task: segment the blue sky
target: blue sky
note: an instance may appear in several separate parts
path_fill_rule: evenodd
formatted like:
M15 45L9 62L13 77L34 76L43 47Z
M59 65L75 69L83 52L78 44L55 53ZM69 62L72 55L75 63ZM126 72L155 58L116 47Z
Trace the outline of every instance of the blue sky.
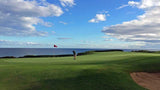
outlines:
M160 31L157 30L160 29L160 20L156 18L160 16L160 1L158 0L132 0L134 1L126 0L66 0L4 0L6 1L0 0L0 47L3 48L9 47L10 48L18 47L19 48L51 48L55 44L59 46L59 48L124 48L128 49L147 48L159 48L160 35Z

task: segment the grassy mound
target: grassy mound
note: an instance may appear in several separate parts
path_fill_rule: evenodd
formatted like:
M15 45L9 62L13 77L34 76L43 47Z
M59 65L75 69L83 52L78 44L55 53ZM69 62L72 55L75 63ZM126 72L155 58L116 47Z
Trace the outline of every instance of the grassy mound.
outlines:
M92 52L92 54L83 55L77 57L77 60L73 60L73 56L67 57L57 57L29 58L15 58L11 59L3 58L5 59L0 59L0 90L146 90L142 87L137 85L132 79L129 74L131 72L160 72L160 54L154 53L146 53L126 52Z

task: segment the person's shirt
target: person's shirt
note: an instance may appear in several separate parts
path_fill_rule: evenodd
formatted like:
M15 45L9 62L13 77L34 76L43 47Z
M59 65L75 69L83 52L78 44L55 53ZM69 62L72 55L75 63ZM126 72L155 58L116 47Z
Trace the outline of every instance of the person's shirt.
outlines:
M74 51L73 50L73 54L76 55L76 52Z

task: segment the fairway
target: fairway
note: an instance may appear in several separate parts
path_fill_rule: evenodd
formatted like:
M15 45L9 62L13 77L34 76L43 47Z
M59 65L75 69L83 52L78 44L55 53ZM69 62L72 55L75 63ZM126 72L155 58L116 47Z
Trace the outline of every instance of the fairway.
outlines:
M79 56L78 55L77 60L73 60L73 57L69 57L37 58L26 58L4 59L0 59L0 90L147 90L142 87L136 84L132 79L130 75L131 72L160 72L160 54L156 53L147 53L125 52L95 52L92 54Z

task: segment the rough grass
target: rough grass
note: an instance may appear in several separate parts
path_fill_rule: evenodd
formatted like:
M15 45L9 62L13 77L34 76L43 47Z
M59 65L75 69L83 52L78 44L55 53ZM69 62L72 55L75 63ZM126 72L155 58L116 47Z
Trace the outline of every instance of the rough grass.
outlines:
M77 60L73 60L73 57L61 57L39 58L26 58L4 59L0 59L0 90L146 90L140 86L137 85L131 78L129 74L131 72L143 71L150 72L159 72L160 70L160 54L152 53L147 53L125 52L95 52L95 53L87 55L77 57Z

